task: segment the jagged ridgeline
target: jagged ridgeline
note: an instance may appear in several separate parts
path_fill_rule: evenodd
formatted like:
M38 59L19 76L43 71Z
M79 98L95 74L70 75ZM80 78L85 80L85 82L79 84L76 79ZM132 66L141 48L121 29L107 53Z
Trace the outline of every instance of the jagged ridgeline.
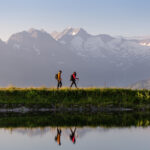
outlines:
M77 71L80 78L79 86L119 86L119 87L132 85L131 84L144 79L148 79L150 76L150 46L149 48L150 39L145 40L133 39L128 39L124 37L113 37L109 35L101 34L94 35L90 34L81 28L76 29L72 28L68 28L61 32L54 32L51 34L43 30L32 29L28 31L23 31L12 35L7 42L0 41L0 66L1 70L0 81L0 86L6 86L11 84L15 86L39 86L43 85L48 86L52 86L57 85L55 81L54 76L60 69L63 71L63 85L69 85L69 79L70 75L73 71Z
M0 127L37 127L56 126L67 126L65 127L74 126L81 127L85 126L89 126L116 127L129 127L133 126L137 127L139 126L146 127L150 125L150 113L143 113L138 112L134 113L130 112L116 112L114 113L42 113L38 114L34 113L30 114L31 113L21 114L12 113L4 114L0 114Z

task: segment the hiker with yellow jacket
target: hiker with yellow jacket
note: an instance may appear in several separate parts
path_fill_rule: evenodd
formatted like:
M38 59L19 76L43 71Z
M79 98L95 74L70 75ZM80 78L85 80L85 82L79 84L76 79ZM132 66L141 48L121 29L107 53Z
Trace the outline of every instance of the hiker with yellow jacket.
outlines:
M58 74L55 75L55 77L57 81L57 89L61 88L62 86L62 80L61 76L62 72L61 69L58 73Z

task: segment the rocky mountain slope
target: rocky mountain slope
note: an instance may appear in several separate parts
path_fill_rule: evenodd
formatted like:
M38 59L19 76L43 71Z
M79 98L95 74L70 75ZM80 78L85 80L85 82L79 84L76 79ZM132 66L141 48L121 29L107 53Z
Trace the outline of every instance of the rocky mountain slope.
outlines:
M54 78L55 74L61 69L63 72L63 84L67 86L70 84L70 75L73 71L77 71L80 79L79 84L81 86L126 86L143 79L150 77L150 48L148 44L142 44L148 42L148 39L140 39L142 40L134 39L128 39L121 37L113 37L109 35L102 34L96 35L92 35L88 33L84 29L80 28L75 29L73 28L67 28L61 32L54 32L50 34L43 30L30 29L29 31L24 31L12 35L7 42L0 41L0 86L6 86L12 84L16 86L39 86L44 85L49 86L53 86L57 83Z

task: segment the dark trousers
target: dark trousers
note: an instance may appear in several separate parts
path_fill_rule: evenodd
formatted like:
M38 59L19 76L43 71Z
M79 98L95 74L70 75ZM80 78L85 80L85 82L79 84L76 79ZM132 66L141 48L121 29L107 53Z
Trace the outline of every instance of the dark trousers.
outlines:
M77 89L77 85L75 80L73 80L70 86L70 89L73 85L74 84Z
M57 88L61 88L62 86L62 82L60 81L58 81Z

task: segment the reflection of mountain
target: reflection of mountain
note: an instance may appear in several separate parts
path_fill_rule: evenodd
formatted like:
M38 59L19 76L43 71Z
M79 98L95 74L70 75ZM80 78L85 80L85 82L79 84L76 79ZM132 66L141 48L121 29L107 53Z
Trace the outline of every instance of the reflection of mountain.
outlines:
M57 128L46 127L44 128L18 128L4 129L6 130L10 130L11 134L16 133L17 133L30 136L31 137L40 136L44 136L42 135L48 134L53 137L55 137L55 136L57 132ZM109 131L109 128L103 128L99 127L95 128L88 127L85 127L81 128L77 128L76 133L76 135L78 138L82 138L87 134L93 131L100 132L104 132ZM61 128L63 137L68 138L71 132L70 133L70 128ZM71 128L74 129L74 127Z
M56 84L54 77L55 73L60 69L64 70L63 71L63 84L64 82L67 86L69 83L70 74L75 70L79 72L80 80L80 85L85 86L102 86L105 84L113 86L125 86L140 80L150 77L150 72L148 68L150 67L150 53L149 40L145 39L135 40L128 39L120 37L113 37L109 35L99 34L101 35L91 35L81 28L73 29L75 28L67 28L61 32L53 32L51 35L46 32L42 30L38 30L32 29L28 31L24 31L19 33L13 34L6 43L0 40L0 82L1 86L3 86L11 84L19 86L31 86L29 85L37 86L44 85L48 86L52 86Z
M13 133L17 133L30 136L30 137L37 136L42 136L46 134L48 131L49 133L51 129L47 127L48 128L44 128L40 127L42 128L12 128L7 130L11 130L10 131L13 135Z

